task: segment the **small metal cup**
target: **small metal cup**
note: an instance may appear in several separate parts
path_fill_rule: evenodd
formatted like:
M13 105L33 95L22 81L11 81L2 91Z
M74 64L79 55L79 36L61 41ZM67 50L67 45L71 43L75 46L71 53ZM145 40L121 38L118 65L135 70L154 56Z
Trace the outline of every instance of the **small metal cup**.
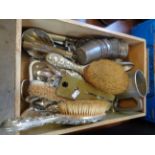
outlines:
M134 72L130 72L128 73L129 77L129 83L128 88L125 92L121 94L116 97L116 100L114 104L114 109L117 111L123 112L142 111L143 107L143 105L142 98L146 95L147 91L147 87L145 78L142 72L143 71L137 70ZM135 100L137 105L135 106L137 107L131 108L120 108L119 105L119 100L121 100L122 99L133 99Z

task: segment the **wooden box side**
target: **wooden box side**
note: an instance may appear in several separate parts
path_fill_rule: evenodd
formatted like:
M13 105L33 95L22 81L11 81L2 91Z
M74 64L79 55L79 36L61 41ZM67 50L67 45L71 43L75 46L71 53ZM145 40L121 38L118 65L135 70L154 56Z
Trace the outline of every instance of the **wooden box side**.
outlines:
M94 36L102 36L100 37L106 36L111 37L115 37L126 40L130 45L129 58L129 59L135 63L135 70L138 68L142 70L144 73L145 77L147 77L147 63L146 58L147 60L146 49L146 44L144 39L139 38L128 35L125 35L125 34L108 31L107 30L86 24L83 24L69 20L23 20L22 25L24 27L36 27L41 28L50 32L52 32L58 34L76 37L89 36L93 35ZM55 134L69 133L69 132L81 130L86 129L92 127L96 127L114 123L123 121L136 118L145 116L146 108L145 110L146 104L146 100L144 97L144 111L139 113L136 113L132 115L123 115L125 116L119 115L115 115L107 116L106 120L102 121L98 123L87 125L68 128L62 126L53 128L53 126L48 128L42 128L38 129L39 132L36 131L38 130L33 130L33 132L28 133L39 133L39 134L44 133ZM24 61L26 65L28 62L27 58L24 55ZM27 76L27 74L23 77L23 78Z

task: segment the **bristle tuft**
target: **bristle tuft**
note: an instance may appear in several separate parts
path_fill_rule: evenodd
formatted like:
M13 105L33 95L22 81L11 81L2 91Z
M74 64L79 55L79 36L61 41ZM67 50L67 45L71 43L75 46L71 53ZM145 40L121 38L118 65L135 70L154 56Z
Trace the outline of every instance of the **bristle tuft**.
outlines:
M29 87L28 91L29 95L34 96L36 96L48 99L49 100L55 100L57 101L64 100L63 98L59 97L55 94L55 88L48 86L45 84L31 84Z
M67 101L63 103L61 103L57 106L59 106L59 110L61 114L68 115L77 116L81 117L82 116L90 116L101 115L103 114L110 109L111 105L112 104L106 101L100 100L77 100L75 101Z

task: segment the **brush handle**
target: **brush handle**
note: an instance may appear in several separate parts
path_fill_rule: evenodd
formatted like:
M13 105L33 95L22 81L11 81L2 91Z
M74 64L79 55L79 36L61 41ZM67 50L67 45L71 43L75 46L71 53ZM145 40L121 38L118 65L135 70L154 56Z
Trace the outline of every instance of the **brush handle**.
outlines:
M65 69L72 70L81 74L82 75L83 75L85 66L78 65L70 61L62 56L58 54L52 53L48 54L46 57L46 61L52 65L59 68Z
M72 52L67 51L59 48L53 47L45 42L43 43L38 41L32 42L27 41L23 41L23 47L26 49L33 51L38 51L44 53L51 53L49 52L57 53L63 55L63 56L71 59L73 56Z
M11 121L12 120L3 122L0 126L0 133L4 133L6 134L10 133L14 133L18 131L22 131L34 128L35 127L40 127L47 124L59 124L66 125L64 124L73 125L77 125L90 123L94 123L101 120L105 117L105 113L104 113L101 115L94 116L88 117L89 116L85 117L73 117L65 115L59 115L59 114L48 116L43 116L34 118L18 119Z
M22 119L10 120L3 122L0 126L0 130L10 133L8 132L14 132L27 130L35 127L40 127L44 125L49 124L57 123L60 118L60 117L56 115L52 115L50 116L42 116L34 118L30 118L32 117Z

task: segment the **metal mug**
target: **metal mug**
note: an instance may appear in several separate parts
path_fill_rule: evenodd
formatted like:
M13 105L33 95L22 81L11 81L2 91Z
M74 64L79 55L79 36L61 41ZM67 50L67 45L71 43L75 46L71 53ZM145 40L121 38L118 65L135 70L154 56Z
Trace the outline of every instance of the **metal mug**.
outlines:
M93 60L97 60L103 58L108 58L112 59L119 58L126 58L128 55L128 44L125 42L121 40L115 39L95 39L97 40L93 40L89 41L77 49L76 52L77 58L79 63L83 65L85 65L93 61Z
M130 72L128 73L129 77L129 83L128 88L125 92L121 94L116 97L116 101L114 103L114 107L115 111L125 112L129 112L142 111L143 107L143 104L142 99L147 93L147 87L146 80L143 73L141 72L143 71L137 70L134 72ZM136 102L136 107L132 108L120 108L119 105L119 100L121 100L122 99L134 99Z

